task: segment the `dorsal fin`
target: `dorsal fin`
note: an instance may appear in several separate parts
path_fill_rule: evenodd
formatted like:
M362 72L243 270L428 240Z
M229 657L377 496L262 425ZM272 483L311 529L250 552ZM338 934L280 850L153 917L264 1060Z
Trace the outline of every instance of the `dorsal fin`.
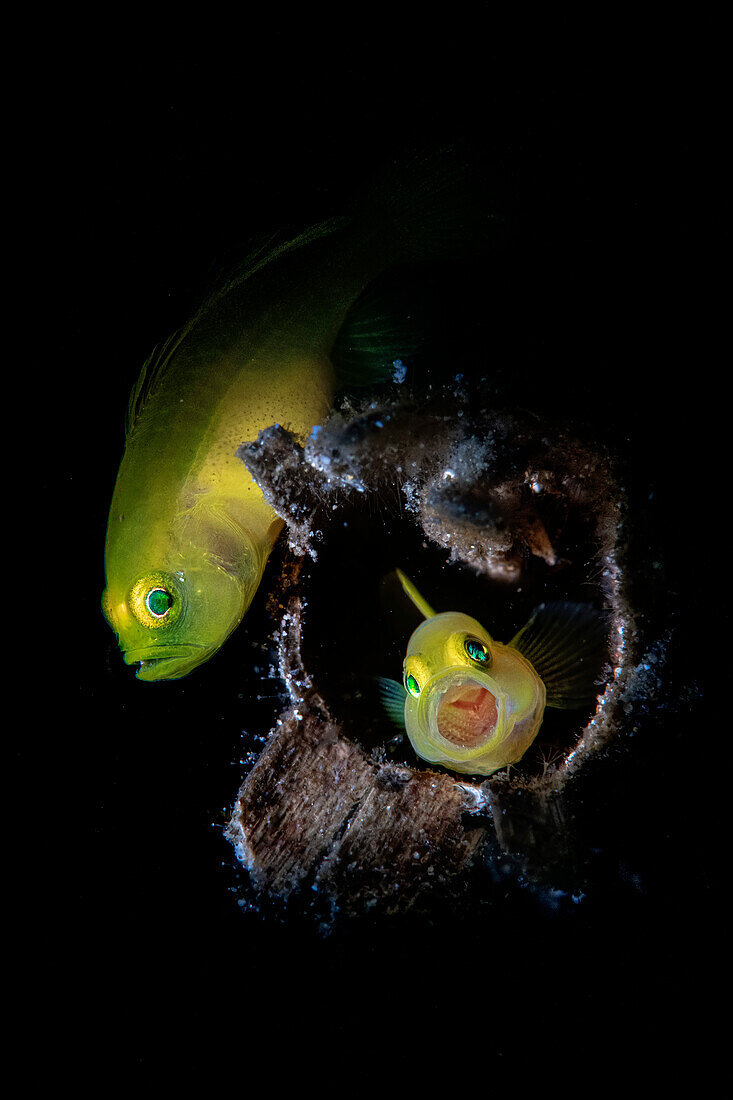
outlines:
M125 426L125 433L127 438L131 434L140 415L145 405L157 388L165 373L166 368L174 352L187 332L187 328L177 330L162 344L155 347L148 358L144 363L139 376L132 390L129 398Z
M215 304L263 268L280 257L331 234L348 223L351 219L345 216L335 216L308 227L293 237L278 240L280 232L271 232L263 237L261 241L252 247L244 259L235 262L228 272L224 273L210 289L188 326L189 330Z
M608 627L606 617L587 604L559 602L541 604L509 644L528 659L544 683L547 694L547 705L555 708L570 709L586 705L591 702L598 692L603 667L608 658Z
M395 571L405 592L413 603L424 616L426 618L434 617L436 613L420 593L403 571L398 568Z
M251 249L246 257L217 278L205 294L200 304L188 321L161 344L156 346L144 364L129 399L125 428L127 437L132 432L145 406L164 378L175 352L185 338L213 306L268 264L286 254L328 235L344 225L349 219L342 217L335 217L309 227L295 237L277 242L277 234L270 233Z

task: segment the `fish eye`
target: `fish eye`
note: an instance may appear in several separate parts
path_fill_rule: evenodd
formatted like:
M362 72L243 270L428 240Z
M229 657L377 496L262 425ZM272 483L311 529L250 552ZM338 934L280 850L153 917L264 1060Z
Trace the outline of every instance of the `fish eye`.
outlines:
M130 594L129 603L131 610L141 624L148 627L158 627L166 625L176 619L181 608L181 601L177 589L165 575L149 575L137 581Z
M411 674L407 674L405 677L404 684L408 693L414 697L418 697L420 693L420 687L415 677Z
M479 639L473 636L468 636L464 642L464 647L467 654L472 661L487 666L491 666L491 659L488 647Z
M150 590L145 598L146 605L151 614L157 618L164 618L168 613L173 605L174 599L172 594L164 588L157 587Z

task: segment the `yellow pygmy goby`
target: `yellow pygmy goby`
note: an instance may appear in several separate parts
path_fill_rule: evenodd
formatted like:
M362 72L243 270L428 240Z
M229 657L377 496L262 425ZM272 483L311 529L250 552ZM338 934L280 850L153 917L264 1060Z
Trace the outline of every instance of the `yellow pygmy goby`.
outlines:
M379 681L383 705L394 722L404 728L416 753L423 759L461 773L488 775L509 764L519 761L535 738L542 723L545 706L574 708L591 702L598 689L598 679L606 658L607 630L604 617L585 604L555 603L541 605L510 643L498 643L476 619L457 611L436 614L401 570L396 570L405 591L426 618L410 637L403 667L403 684L380 677Z
M106 575L103 609L128 664L139 664L138 677L144 680L179 679L213 655L242 619L259 585L269 553L283 525L236 453L242 442L255 440L261 430L278 423L303 440L329 413L336 384L388 379L404 346L398 326L386 327L380 310L361 295L378 274L395 264L445 249L446 203L453 202L456 168L435 157L425 169L413 161L408 179L380 184L351 215L313 227L292 240L260 252L209 296L188 323L148 360L130 400L124 452L110 508L105 557Z

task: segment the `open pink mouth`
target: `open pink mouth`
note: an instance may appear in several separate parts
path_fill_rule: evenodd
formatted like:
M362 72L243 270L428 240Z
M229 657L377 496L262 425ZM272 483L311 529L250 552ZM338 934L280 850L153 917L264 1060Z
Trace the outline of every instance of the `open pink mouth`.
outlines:
M472 748L482 744L494 731L498 715L496 697L488 690L475 684L466 683L450 687L441 698L437 713L437 722L438 730L442 737L459 747Z

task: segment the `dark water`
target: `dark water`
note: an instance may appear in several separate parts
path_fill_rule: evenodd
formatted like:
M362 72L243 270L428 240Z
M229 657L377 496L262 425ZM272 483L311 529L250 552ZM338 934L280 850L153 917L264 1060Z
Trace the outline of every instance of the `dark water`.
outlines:
M704 550L700 537L701 399L711 365L700 351L701 230L690 200L705 166L700 127L683 68L669 73L653 46L572 36L562 24L548 37L476 43L466 31L424 41L368 35L346 52L303 53L283 33L223 64L218 53L161 57L155 50L76 58L54 70L44 102L43 152L33 183L44 192L44 247L51 243L51 275L36 288L39 314L49 298L55 320L42 493L52 501L53 525L43 525L45 583L54 608L44 638L44 671L26 691L14 737L24 780L19 849L21 935L10 947L21 976L18 1015L25 1031L53 1018L59 1058L145 1072L168 1064L249 1064L269 1051L297 1052L313 1072L337 1061L336 1050L358 1050L372 1063L395 1049L421 1065L435 1056L435 1038L468 1073L496 1058L569 1065L576 1052L632 1051L653 1057L682 1031L691 1002L704 1014L716 944L717 797L682 719L670 729L671 755L651 745L631 770L609 776L618 809L598 822L599 886L585 901L553 907L510 885L487 914L434 925L352 928L326 939L296 922L241 910L242 879L222 832L242 776L280 706L280 683L267 679L269 621L262 593L243 626L212 663L181 683L142 684L122 665L99 609L107 510L121 449L126 395L149 348L182 319L212 264L251 234L331 213L369 169L414 143L437 142L467 130L494 168L497 199L510 212L496 261L459 265L446 284L435 352L464 372L493 371L499 395L542 413L565 414L622 449L635 473L631 491L653 511L651 552L664 554L671 594L690 639L701 633Z

